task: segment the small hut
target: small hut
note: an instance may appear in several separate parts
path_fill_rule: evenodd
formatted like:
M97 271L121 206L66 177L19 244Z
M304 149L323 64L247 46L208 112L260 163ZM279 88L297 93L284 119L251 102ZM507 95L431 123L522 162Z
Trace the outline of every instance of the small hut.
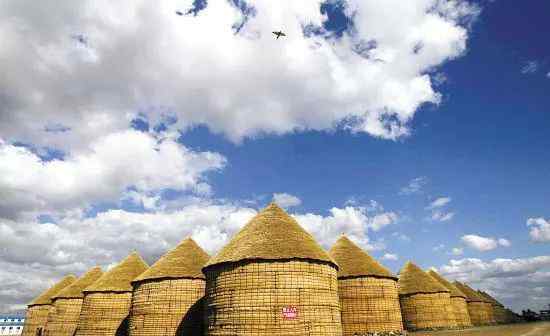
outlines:
M202 268L206 278L205 314L206 336L229 335L248 335L261 336L282 335L299 336L297 335L336 336L342 335L341 316L339 304L337 274L338 268L335 262L299 224L281 208L273 203L258 214L214 257Z
M410 261L405 264L400 272L398 282L401 307L405 327L407 330L440 329L449 329L457 326L450 300L450 291Z
M504 306L494 298L492 296L485 292L478 290L478 293L485 298L491 303L493 310L494 317L495 323L500 324L508 323L507 322L506 313L506 310Z
M82 305L84 295L82 290L87 287L100 278L103 273L100 267L94 267L76 281L63 289L56 295L52 297L53 312L49 314L45 336L73 336L76 329Z
M403 331L402 319L397 284L397 277L345 236L341 236L328 253L339 264L338 281L341 309L343 336L380 332L394 332L399 333Z
M84 289L84 298L79 320L77 325L76 336L118 336L127 334L127 319L130 309L132 294L132 290L131 281L146 270L149 267L135 251L121 262L103 275L91 285Z
M44 334L45 329L50 311L53 313L51 298L63 289L75 281L76 277L73 275L68 275L43 293L29 304L23 329L22 336L40 336Z
M132 303L129 322L129 336L147 336L202 335L203 315L200 299L204 297L205 287L205 278L201 270L209 258L208 254L197 245L193 239L187 238L174 249L162 257L146 271L132 281L133 287Z
M431 276L450 291L450 296L451 304L458 327L471 327L472 325L468 311L466 299L466 295L462 292L454 285L433 270L429 270L428 273Z
M491 314L487 308L487 300L481 297L478 292L477 292L465 284L455 281L453 284L466 295L466 299L469 313L471 321L474 326L488 325L492 323Z

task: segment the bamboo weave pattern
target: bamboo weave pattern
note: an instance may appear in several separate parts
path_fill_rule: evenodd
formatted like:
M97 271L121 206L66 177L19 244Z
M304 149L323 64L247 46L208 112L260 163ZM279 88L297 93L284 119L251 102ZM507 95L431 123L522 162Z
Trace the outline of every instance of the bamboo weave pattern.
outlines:
M61 298L55 300L53 305L54 309L49 313L47 322L45 336L73 336L76 329L82 305L82 299L67 299Z
M481 302L473 301L467 303L469 315L470 315L471 321L474 326L478 326L487 325L489 320L490 320L487 309L486 310L485 303Z
M472 325L468 311L467 303L464 297L451 297L451 303L456 320L457 326L462 327L471 327Z
M400 297L401 306L404 323L407 330L440 329L452 328L457 326L456 322L450 302L450 296L448 292L442 292L440 293L421 293L409 295L404 295Z
M121 293L107 292L90 292L85 295L79 320L77 327L76 336L112 336L117 335L117 330L123 326L123 322L129 313L132 293L130 292Z
M38 335L39 329L43 333L47 323L50 305L38 305L36 306L32 306L28 308L24 326L22 336L34 336Z

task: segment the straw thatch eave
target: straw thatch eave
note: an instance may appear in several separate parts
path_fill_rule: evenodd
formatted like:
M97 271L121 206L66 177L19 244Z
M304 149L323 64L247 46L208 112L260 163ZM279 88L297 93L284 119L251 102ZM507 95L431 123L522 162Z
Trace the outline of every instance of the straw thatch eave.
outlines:
M132 290L131 281L144 272L149 267L135 251L121 262L110 270L102 275L100 278L91 285L87 287L83 290L84 293L97 292L111 292L118 293L131 292Z
M461 291L466 295L466 298L467 302L486 302L486 299L481 297L479 293L471 288L467 285L458 281L453 282L453 284Z
M399 273L399 278L398 282L400 295L428 294L433 293L450 293L450 291L421 269L410 261L408 261Z
M76 277L72 274L66 276L60 281L53 286L48 289L30 303L29 302L28 307L36 306L41 305L48 305L52 304L51 298L56 295L62 290L69 285L76 281Z
M448 289L449 289L450 293L450 297L459 297L466 298L466 294L465 294L459 289L454 285L443 277L433 270L429 270L427 273L431 276L437 281Z
M210 259L203 268L203 272L208 268L215 265L227 263L232 263L245 260L279 260L300 259L321 261L331 263L333 267L338 268L336 262L319 245L312 236L299 225L296 220L275 204L271 204L259 213L238 233L232 239L217 255Z
M329 251L329 255L337 262L339 267L338 274L338 279L352 278L366 276L370 276L380 278L388 278L396 280L399 279L386 268L379 263L367 253L345 236L343 234Z
M147 280L178 279L182 278L195 279L205 279L201 270L210 257L192 238L188 238L183 241L175 248L162 257L148 269L132 281L133 284Z
M80 278L62 290L56 295L52 297L52 300L63 298L68 299L72 298L76 299L80 299L84 297L83 290L87 287L91 285L101 277L103 273L100 267L97 266L92 268L85 274Z

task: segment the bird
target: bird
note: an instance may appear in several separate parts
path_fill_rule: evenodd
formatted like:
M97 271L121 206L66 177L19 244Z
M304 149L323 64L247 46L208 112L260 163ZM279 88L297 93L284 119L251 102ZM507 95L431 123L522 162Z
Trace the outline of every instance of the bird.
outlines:
M286 36L286 34L281 31L274 31L273 34L277 36L276 39L279 39L279 37L284 36Z
M176 14L180 16L183 16L184 14L184 13L178 10L174 12L176 13Z

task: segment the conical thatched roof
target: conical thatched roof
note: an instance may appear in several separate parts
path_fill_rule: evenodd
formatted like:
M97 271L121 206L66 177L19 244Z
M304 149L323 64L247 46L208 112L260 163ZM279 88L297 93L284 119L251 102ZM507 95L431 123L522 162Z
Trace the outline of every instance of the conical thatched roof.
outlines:
M86 273L76 281L71 284L65 288L51 299L66 298L83 298L84 296L83 289L91 285L101 277L103 273L100 267L96 267L98 266L92 268Z
M471 288L467 285L463 283L456 281L453 284L466 295L466 300L469 302L486 302L486 299L481 297L481 295L476 291Z
M132 290L131 281L144 272L149 267L135 251L116 266L109 271L105 273L94 283L83 290L83 292L131 292Z
M337 241L329 251L329 255L337 262L339 267L338 278L364 276L370 276L397 279L391 272L379 263L367 253L345 236L343 234Z
M428 273L431 276L437 281L448 289L449 289L451 298L452 297L459 297L466 298L466 294L465 294L461 291L454 285L450 282L448 281L436 272L433 270L429 270Z
M60 281L50 288L48 289L30 303L28 306L43 305L47 305L52 303L51 298L57 294L66 287L76 281L76 277L72 274L66 276Z
M324 261L332 263L337 266L327 252L322 249L312 236L299 225L296 220L275 204L272 203L259 213L238 233L233 238L216 256L209 260L205 267L206 268L217 264L245 260L261 259L268 260L294 259L298 258L303 259L310 259Z
M398 282L400 295L404 295L422 293L432 293L449 292L449 290L442 285L412 262L408 261L399 273L399 278Z
M188 238L183 241L175 248L162 257L146 271L131 282L137 282L145 280L167 278L198 278L203 279L205 278L201 270L210 257L192 238Z

